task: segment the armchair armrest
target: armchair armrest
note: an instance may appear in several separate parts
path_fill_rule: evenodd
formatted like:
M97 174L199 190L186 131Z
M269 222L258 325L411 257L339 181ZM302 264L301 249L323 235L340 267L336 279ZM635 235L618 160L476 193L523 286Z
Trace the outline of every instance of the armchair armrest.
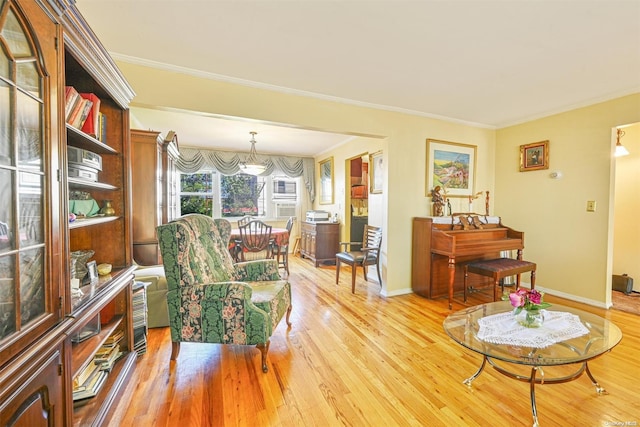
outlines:
M281 278L279 273L277 260L273 259L264 259L262 260L258 260L235 263L234 265L238 281L263 281L280 280Z

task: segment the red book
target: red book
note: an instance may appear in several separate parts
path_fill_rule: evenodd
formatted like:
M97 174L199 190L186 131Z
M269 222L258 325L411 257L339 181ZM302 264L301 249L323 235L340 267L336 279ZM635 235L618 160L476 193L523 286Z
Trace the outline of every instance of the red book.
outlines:
M96 138L98 134L98 125L100 105L100 100L95 94L91 93L80 93L80 96L85 99L87 99L92 102L92 106L84 123L81 128L83 132Z

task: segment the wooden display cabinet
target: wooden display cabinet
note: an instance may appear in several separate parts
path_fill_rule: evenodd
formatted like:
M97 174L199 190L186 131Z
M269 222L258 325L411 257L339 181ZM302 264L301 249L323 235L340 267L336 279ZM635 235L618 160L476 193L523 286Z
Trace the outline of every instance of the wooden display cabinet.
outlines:
M318 223L302 222L300 238L300 249L301 257L310 259L314 263L316 267L321 263L328 262L335 263L335 257L337 252L339 252L339 223L330 223L326 222Z
M9 138L0 139L0 237L0 319L0 425L107 425L134 366L131 301L133 273L131 242L129 103L134 94L73 3L66 0L2 0L0 4L0 38L5 49L0 52L7 67L0 71L1 85L5 91L2 128L6 128ZM72 397L73 377L91 361L100 344L114 329L123 332L122 354L99 393L83 406L74 409ZM79 92L95 94L100 100L100 111L108 120L104 140L100 141L65 123L65 86L72 86ZM82 295L71 292L71 251L94 250L93 261L113 265L112 273L82 287ZM70 178L67 172L67 146L85 149L101 156L103 166L97 181ZM116 213L110 216L94 216L69 223L69 195L71 191L85 191L102 206L103 200L110 200ZM96 335L79 344L71 339L97 319L99 312L113 307L114 317Z
M175 218L176 208L176 201L175 178L177 174L175 163L178 153L177 137L171 131L163 141L160 132L131 129L132 186L136 189L136 194L133 198L133 258L139 265L157 265L162 263L156 235L156 227Z

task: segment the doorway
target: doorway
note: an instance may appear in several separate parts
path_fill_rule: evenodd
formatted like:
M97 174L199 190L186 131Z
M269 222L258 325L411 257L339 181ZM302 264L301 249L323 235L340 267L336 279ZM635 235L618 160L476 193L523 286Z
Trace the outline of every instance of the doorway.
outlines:
M368 198L369 166L368 153L363 153L347 160L346 188L348 188L347 195L348 193L347 216L349 241L354 242L361 242L363 239L364 229L368 222ZM362 245L352 245L352 250L360 250Z
M629 154L621 157L614 157L615 167L615 172L613 198L613 231L612 257L611 272L616 275L628 274L634 280L633 289L640 293L640 224L637 220L637 213L640 209L640 175L638 171L640 167L640 122L627 125L623 125L613 129L614 144L618 141L628 150Z

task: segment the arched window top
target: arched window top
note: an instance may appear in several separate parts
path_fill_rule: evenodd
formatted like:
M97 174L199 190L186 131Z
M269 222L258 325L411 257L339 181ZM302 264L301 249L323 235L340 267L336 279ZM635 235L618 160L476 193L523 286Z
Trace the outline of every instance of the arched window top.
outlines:
M2 52L0 56L0 77L5 79L7 83L14 84L21 90L38 99L42 99L42 80L43 72L40 66L34 39L28 30L24 20L21 16L13 3L5 0L1 2L0 13L0 45Z

